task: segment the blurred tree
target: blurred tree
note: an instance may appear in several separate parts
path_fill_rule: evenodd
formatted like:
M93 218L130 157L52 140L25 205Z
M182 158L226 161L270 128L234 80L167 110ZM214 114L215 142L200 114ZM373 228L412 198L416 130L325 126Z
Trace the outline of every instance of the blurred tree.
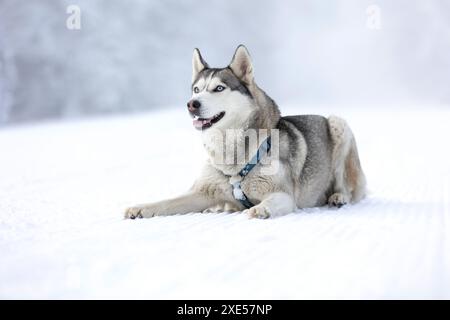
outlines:
M425 2L419 0L377 1L383 20L380 30L374 31L366 27L366 9L372 1L347 0L337 3L324 3L311 0L259 1L217 1L172 0L158 1L65 0L57 1L0 0L0 122L18 121L54 117L69 117L99 113L127 112L172 106L183 106L189 95L192 48L199 47L210 65L225 66L230 60L236 45L246 43L254 60L258 83L279 102L298 102L335 104L353 102L364 104L368 102L416 101L449 102L450 59L447 54L450 48L450 8L446 0L433 0ZM68 29L66 25L67 14L66 10L68 5L77 5L81 10L81 30Z

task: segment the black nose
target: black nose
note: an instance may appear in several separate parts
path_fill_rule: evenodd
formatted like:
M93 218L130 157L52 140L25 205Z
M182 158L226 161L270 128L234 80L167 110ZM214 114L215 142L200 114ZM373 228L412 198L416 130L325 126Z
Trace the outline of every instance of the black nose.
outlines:
M188 106L189 111L193 112L197 109L201 107L201 103L197 100L192 100L187 103L187 108Z
M197 109L200 108L201 104L198 100L193 100L192 105L193 107Z

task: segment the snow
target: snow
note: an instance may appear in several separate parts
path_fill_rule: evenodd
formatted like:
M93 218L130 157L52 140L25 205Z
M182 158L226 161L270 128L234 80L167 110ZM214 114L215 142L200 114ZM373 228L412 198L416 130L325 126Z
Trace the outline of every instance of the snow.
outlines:
M293 298L450 298L450 263L449 208L450 154L448 147L450 108L413 106L396 108L333 108L333 112L347 119L355 133L370 192L367 198L358 204L339 209L317 208L301 210L280 218L265 220L251 220L239 213L209 214L192 213L187 215L136 220L123 220L123 210L130 205L158 200L181 193L190 187L205 158L199 134L193 129L190 118L181 109L134 115L6 127L0 132L0 298L207 298L246 298L250 299ZM284 114L313 113L329 114L327 107L283 108Z

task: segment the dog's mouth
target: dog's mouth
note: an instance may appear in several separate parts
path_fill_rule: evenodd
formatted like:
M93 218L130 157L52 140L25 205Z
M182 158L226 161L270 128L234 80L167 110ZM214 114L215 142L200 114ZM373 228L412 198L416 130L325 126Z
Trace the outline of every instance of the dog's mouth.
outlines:
M223 111L219 113L210 118L201 118L197 116L194 116L193 123L194 127L199 130L203 130L209 128L214 124L221 120L225 114L225 112Z

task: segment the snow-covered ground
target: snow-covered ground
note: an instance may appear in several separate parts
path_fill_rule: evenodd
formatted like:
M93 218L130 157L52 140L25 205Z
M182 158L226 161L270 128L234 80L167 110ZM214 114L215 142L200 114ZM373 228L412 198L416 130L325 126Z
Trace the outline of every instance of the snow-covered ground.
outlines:
M200 139L184 109L128 116L11 127L0 130L0 298L317 298L450 298L450 217L449 206L450 156L450 109L426 107L350 109L332 110L348 120L355 133L370 192L369 196L361 203L336 210L325 208L301 210L278 219L252 220L241 214L199 214L136 220L122 220L124 207L138 203L157 200L180 193L190 187L205 157L201 147ZM284 114L305 113L331 113L325 108L284 108Z

